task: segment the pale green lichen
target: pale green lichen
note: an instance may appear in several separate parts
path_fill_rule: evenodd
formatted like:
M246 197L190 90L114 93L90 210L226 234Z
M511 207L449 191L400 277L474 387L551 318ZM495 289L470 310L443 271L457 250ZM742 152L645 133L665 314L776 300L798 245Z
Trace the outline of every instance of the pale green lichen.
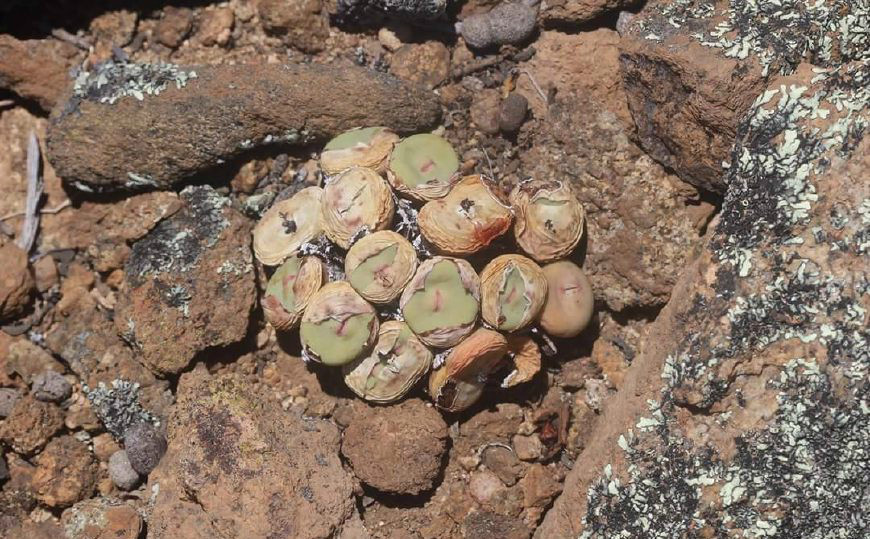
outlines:
M108 61L95 66L92 71L82 71L76 76L73 88L73 97L94 101L105 104L112 104L124 97L132 97L140 101L144 100L145 96L156 96L173 84L177 89L182 89L192 80L197 78L197 71L183 69L176 65L167 63L143 64L124 62L116 62Z

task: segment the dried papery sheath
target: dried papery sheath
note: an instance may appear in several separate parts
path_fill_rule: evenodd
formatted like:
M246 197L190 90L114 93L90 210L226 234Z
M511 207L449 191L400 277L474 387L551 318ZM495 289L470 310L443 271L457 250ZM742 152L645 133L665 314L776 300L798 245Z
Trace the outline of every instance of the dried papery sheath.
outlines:
M580 267L569 261L558 261L543 267L543 273L548 283L548 294L540 318L540 325L544 331L555 337L567 338L576 336L586 328L593 316L594 298L590 282Z
M345 382L352 391L364 399L373 402L392 402L404 396L432 366L433 354L416 336L405 323L397 321L388 321L380 326L377 342L372 353L344 366L343 369Z
M297 326L310 299L321 287L326 280L326 272L324 263L317 257L302 257L295 255L283 263L275 272L269 280L262 301L262 305L266 319L276 330L286 330Z
M539 262L547 262L568 256L578 244L584 230L585 214L583 207L572 191L568 183L558 181L526 180L517 185L511 194L510 200L516 216L514 232L517 243L529 256Z
M404 139L396 145L390 158L387 173L387 177L393 188L400 192L418 200L431 200L445 196L458 178L459 160L454 148L444 138L431 134L417 134Z
M311 299L302 317L300 332L301 341L306 354L312 359L328 365L344 365L368 353L376 339L379 325L376 312L373 307L354 291L350 284L344 281L330 282L321 288Z
M318 237L322 232L319 209L323 190L318 187L307 187L288 199L274 204L263 216L253 230L253 249L258 260L268 266L278 265L298 250L301 245Z
M414 276L406 287L400 299L400 305L404 319L425 344L438 348L447 348L455 345L472 331L479 316L480 282L475 270L465 260L445 257L435 257L421 263Z
M330 240L345 249L350 247L352 238L365 226L371 231L381 230L390 226L394 213L393 197L389 185L373 170L361 167L354 167L345 171L325 186L320 205L321 219L324 232Z
M371 127L351 130L341 134L329 141L321 154L320 161L321 168L325 173L330 175L337 174L354 166L368 167L379 173L385 172L389 156L400 137L385 127Z
M365 236L351 247L345 259L345 273L347 279L357 292L367 300L374 303L385 304L397 298L414 274L417 267L417 258L415 250L411 243L396 232L385 230Z
M429 392L437 407L454 412L465 410L476 402L482 393L487 376L496 369L508 350L508 345L504 336L495 331L481 328L470 335L449 352L443 365L432 373L429 380Z
M502 388L510 388L530 380L540 371L542 363L541 352L540 348L532 338L526 335L516 336L507 336L509 354L514 365L514 369L501 383Z
M419 226L423 235L435 248L439 253L457 256L467 255L476 252L490 244L493 240L507 231L510 227L513 217L511 210L500 202L493 194L483 178L478 175L465 177L455 185L445 197L425 204L419 212Z
M541 268L532 260L521 255L508 254L497 257L486 265L481 274L481 310L484 320L498 330L511 332L526 328L538 318L547 296L547 281Z

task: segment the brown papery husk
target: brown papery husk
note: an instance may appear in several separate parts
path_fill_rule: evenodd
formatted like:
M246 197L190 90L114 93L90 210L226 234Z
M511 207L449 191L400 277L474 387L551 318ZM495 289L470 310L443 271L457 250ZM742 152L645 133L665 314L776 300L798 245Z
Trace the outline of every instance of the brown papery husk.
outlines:
M298 251L301 245L318 237L322 232L322 228L319 208L323 191L320 187L313 186L302 189L290 198L274 204L261 218L253 230L253 250L258 260L268 266L278 265Z
M566 257L575 249L583 234L585 223L585 211L567 182L538 180L526 180L516 186L509 197L516 216L514 227L514 235L518 245L532 258L539 262L547 262ZM542 198L564 203L552 215L542 215L542 209L534 204Z
M324 150L320 157L320 165L323 172L329 175L337 174L355 166L370 168L380 174L385 172L393 148L399 140L398 135L387 128L383 128L375 134L367 145L359 144L353 147L337 150Z
M496 257L481 271L481 314L485 321L501 330L499 319L500 313L499 296L505 274L510 267L516 267L522 276L525 284L526 296L529 301L529 306L523 320L518 327L510 331L518 331L524 329L537 320L546 301L548 287L547 280L540 266L532 260L524 256L516 254L507 254Z
M513 219L513 212L496 197L481 175L473 175L462 178L449 192L444 198L427 202L420 211L418 218L420 229L423 235L440 254L459 256L469 255L486 247L495 239L503 234L509 229Z
M395 210L393 196L389 186L375 171L362 167L352 167L335 178L324 187L320 205L320 212L323 231L329 239L344 249L350 248L350 239L365 226L371 232L388 228L392 222Z
M372 233L360 239L349 250L345 259L345 274L349 277L352 271L368 259L393 245L397 246L396 257L384 276L382 281L377 280L365 290L356 290L368 301L381 304L388 303L397 298L416 272L418 263L416 251L411 243L398 233L387 230Z

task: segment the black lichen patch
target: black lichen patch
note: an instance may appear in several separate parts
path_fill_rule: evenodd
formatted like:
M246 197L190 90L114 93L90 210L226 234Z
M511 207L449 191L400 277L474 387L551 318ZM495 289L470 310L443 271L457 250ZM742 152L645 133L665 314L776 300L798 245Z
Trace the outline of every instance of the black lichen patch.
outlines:
M224 214L224 207L228 205L228 200L217 193L209 186L196 186L186 188L180 195L185 204L183 208L171 217L162 221L147 235L133 245L130 257L125 267L125 274L132 287L139 287L148 276L163 274L182 275L196 266L204 250L214 246L229 223Z
M235 470L240 459L238 443L241 427L237 420L233 418L228 409L221 407L203 407L197 409L194 425L196 433L196 440L202 451L206 463L215 464L225 473L230 474Z

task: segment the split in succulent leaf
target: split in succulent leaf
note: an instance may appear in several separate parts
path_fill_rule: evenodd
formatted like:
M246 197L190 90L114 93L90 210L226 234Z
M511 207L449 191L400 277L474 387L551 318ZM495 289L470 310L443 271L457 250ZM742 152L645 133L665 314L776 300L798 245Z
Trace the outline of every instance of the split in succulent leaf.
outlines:
M388 303L397 297L413 275L417 265L416 253L412 245L400 235L391 231L379 231L367 236L352 246L347 255L345 263L345 271L352 286L367 300L377 303Z
M521 255L502 255L492 260L484 269L481 275L482 314L484 319L499 330L511 332L525 328L535 320L541 311L547 294L547 282L541 269L535 262Z

